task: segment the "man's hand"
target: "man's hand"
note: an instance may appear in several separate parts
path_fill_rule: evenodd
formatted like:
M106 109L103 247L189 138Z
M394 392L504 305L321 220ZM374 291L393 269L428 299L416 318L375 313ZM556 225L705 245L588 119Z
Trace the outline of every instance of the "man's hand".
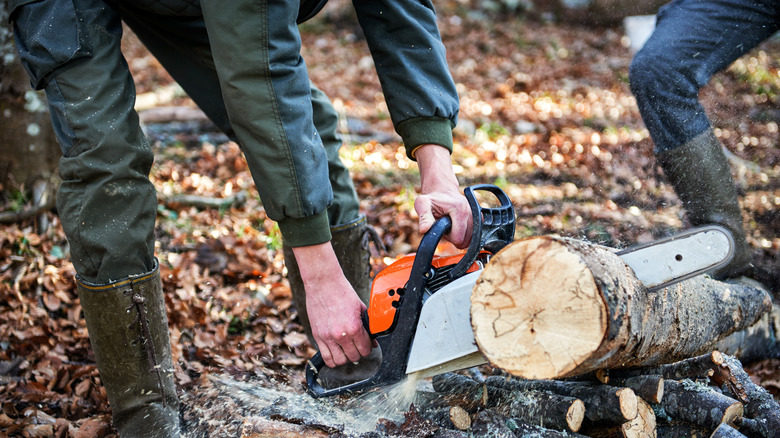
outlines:
M415 155L421 174L421 194L415 201L415 209L419 217L419 230L421 234L427 232L438 218L445 216L450 216L452 220L452 228L450 233L445 237L458 248L467 248L470 242L472 229L472 217L470 208L467 200L460 192L458 182L451 165L449 153L446 148L436 145L423 145L415 150Z
M350 362L355 362L372 351L372 343L362 324L360 316L365 307L344 275L330 243L325 244L293 248L296 259L306 292L306 306L313 337L316 341L325 364L330 368Z

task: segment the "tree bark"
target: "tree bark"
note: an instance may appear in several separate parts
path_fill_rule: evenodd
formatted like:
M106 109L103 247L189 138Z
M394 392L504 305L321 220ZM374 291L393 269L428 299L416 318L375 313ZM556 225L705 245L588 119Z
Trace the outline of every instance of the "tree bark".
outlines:
M736 429L732 427L727 424L722 423L716 428L710 438L748 438L743 434Z
M537 425L533 425L502 415L491 410L483 410L477 414L473 422L472 431L473 436L478 437L504 437L508 438L521 437L554 438L579 437L585 437L579 434L548 429Z
M670 379L679 380L687 378L709 377L720 364L722 360L721 354L716 351L693 357L676 362L658 366L637 368L633 369L623 369L609 370L609 375L610 379L617 379L648 375L659 375L666 379Z
M435 391L447 397L450 403L458 405L470 412L475 412L478 408L486 406L488 400L485 385L474 380L466 376L450 372L432 377L432 384Z
M614 424L622 424L635 418L637 414L637 398L632 389L626 388L620 388L598 384L593 385L576 382L567 382L551 380L527 380L507 379L497 376L486 378L486 385L504 389L510 391L548 391L582 400L585 405L585 418L592 422L604 422Z
M771 311L765 314L753 325L743 330L734 333L717 342L712 348L723 353L737 357L743 364L769 358L780 358L780 305L773 304Z
M611 379L610 385L614 386L631 388L637 396L646 401L655 404L660 403L663 397L664 387L664 378L659 375L645 375L641 376L631 377L625 379L615 378Z
M643 400L638 399L638 414L634 419L617 426L603 427L597 427L587 430L588 436L595 438L643 438L654 437L656 434L656 419L655 414L651 406Z
M486 386L489 401L488 406L496 407L497 411L503 414L530 424L535 424L550 429L565 431L578 432L582 425L585 414L585 404L577 398L548 392L534 391L513 392L491 385Z
M772 305L767 292L745 285L727 284L699 276L654 292L648 292L631 270L610 248L568 238L546 236L523 239L510 244L493 257L478 280L471 295L471 320L477 345L491 364L517 376L532 379L557 378L584 374L598 369L655 365L677 361L707 352L716 341L734 332L752 326Z
M756 426L761 436L769 438L780 437L780 405L768 391L753 382L750 377L744 370L740 362L734 356L723 355L723 360L720 366L726 376L726 385L733 396L743 403L745 416L756 421Z
M698 385L689 380L681 381L668 380L665 384L665 395L661 405L666 413L673 419L704 427L713 430L723 423L734 425L737 418L743 416L744 406L738 401L702 385Z
M656 430L657 438L709 438L711 433L703 428L687 424L668 424L658 426Z
M423 414L424 417L432 421L441 427L450 429L467 430L471 427L471 419L468 412L460 406L450 406L435 410L429 413Z

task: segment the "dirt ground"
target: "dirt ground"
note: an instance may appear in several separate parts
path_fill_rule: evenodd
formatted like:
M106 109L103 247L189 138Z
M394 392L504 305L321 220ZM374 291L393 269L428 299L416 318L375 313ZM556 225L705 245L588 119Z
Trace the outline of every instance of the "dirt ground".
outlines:
M441 31L462 104L453 160L461 185L496 183L512 198L518 217L516 238L556 233L619 248L656 239L687 227L684 210L653 158L652 145L627 84L631 52L620 27L588 27L520 17L495 18L471 15L452 2L444 2L439 11ZM157 158L151 176L160 193L156 254L161 263L179 386L188 425L216 436L235 436L237 416L208 395L211 387L227 378L296 394L303 393L302 366L313 353L292 306L281 251L279 230L266 217L239 147L201 121L148 124L147 128ZM10 436L110 436L109 409L91 351L75 288L67 243L55 212L49 212L50 227L41 231L34 220L2 227L0 246L0 431ZM420 239L412 204L420 176L394 133L366 45L355 21L336 3L303 27L303 51L313 82L332 98L343 119L343 158L352 171L362 209L388 248L388 254L374 253L375 272L399 255L414 251ZM732 155L749 242L766 286L780 297L780 151L778 147L780 39L771 39L719 74L700 94L720 138ZM152 106L192 106L154 59L128 33L125 51L141 97L159 97ZM776 395L780 395L780 363L776 358L748 365L752 377ZM196 195L205 199L228 198L241 192L246 201L208 210L177 201L177 194ZM213 406L213 418L202 418L204 405ZM2 210L19 199L4 195Z

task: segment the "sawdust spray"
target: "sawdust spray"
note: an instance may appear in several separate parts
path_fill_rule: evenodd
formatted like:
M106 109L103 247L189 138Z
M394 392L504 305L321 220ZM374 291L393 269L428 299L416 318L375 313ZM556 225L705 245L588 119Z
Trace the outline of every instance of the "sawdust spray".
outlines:
M198 390L198 397L184 393L181 398L188 412L187 417L191 417L185 434L185 438L206 438L212 435L212 430L219 430L227 436L239 436L243 422L251 422L252 417L265 418L280 417L310 424L319 424L341 430L344 435L351 436L376 430L380 420L385 419L398 423L404 422L404 415L415 401L420 377L414 372L398 383L356 394L317 399L296 389L279 385L267 386L268 382L234 380L230 375L210 376L205 383L209 390Z
M416 399L418 383L420 376L419 372L407 375L405 379L397 383L355 396L350 402L354 409L357 416L355 426L356 432L368 432L374 430L381 419L386 419L395 422L403 422L405 414Z

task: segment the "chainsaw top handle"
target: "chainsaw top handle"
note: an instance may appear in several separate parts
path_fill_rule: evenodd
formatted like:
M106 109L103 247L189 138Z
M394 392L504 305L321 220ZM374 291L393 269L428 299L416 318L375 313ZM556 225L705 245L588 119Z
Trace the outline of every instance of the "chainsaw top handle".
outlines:
M489 184L479 184L465 188L464 193L471 208L473 226L470 244L464 256L448 274L449 280L457 279L465 273L473 263L483 248L494 254L513 241L515 230L515 217L514 210L511 200L499 187ZM482 207L476 197L474 191L486 191L492 193L501 204L497 207Z
M401 381L405 377L409 354L422 307L425 288L433 273L432 264L438 244L441 240L452 228L452 220L448 215L436 220L431 228L423 236L415 256L406 286L396 291L401 296L397 303L396 319L392 331L375 336L382 353L382 362L374 375L365 380L332 389L323 389L318 380L319 371L325 366L319 351L306 365L306 379L309 394L316 398L351 392ZM482 248L494 253L510 243L514 237L515 223L514 210L510 199L501 189L493 185L481 184L467 187L464 192L472 211L473 230L469 247L463 257L447 275L452 279L460 277L473 264ZM482 207L477 200L474 192L479 190L493 193L500 202L500 206L492 208ZM362 314L363 323L367 328L367 318Z

